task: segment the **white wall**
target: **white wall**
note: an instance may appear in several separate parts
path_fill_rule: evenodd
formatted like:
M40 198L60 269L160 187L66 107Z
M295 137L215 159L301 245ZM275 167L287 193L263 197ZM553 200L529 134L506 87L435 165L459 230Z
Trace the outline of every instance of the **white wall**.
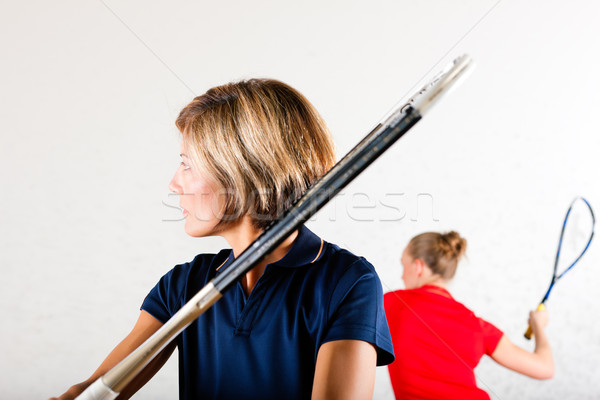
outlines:
M196 94L230 80L257 76L278 78L298 88L319 108L332 130L341 157L399 100L450 59L466 51L477 61L477 68L459 89L441 101L425 119L350 186L309 224L322 236L368 258L376 266L386 290L401 288L399 256L409 237L426 230L456 229L469 239L468 260L462 265L452 289L454 296L505 331L519 345L532 348L522 337L528 310L535 306L548 282L562 218L572 197L582 193L600 210L599 168L600 126L595 111L600 103L599 6L591 1L518 1L514 0L329 2L225 1L108 1L14 2L0 5L0 88L0 269L0 315L0 398L15 399L46 398L87 377L119 339L131 328L145 294L168 269L200 252L214 251L226 245L221 239L191 239L184 234L181 223L166 221L179 215L165 204L176 204L166 186L178 163L178 136L173 122L179 110ZM551 323L548 329L556 361L556 378L546 382L532 381L484 360L476 372L482 386L497 399L530 398L599 398L600 327L597 295L600 278L598 246L595 242L579 266L557 287L549 303ZM136 396L139 400L177 397L176 357ZM386 369L378 370L376 399L393 399ZM586 220L580 217L577 232L584 232ZM382 203L399 207L396 212Z

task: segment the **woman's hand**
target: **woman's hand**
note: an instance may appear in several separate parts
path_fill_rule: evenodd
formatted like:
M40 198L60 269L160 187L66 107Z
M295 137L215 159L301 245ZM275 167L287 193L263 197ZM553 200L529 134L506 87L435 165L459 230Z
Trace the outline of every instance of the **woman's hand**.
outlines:
M544 308L543 310L535 311L530 311L529 323L532 328L533 334L537 336L537 333L544 329L548 325L549 317L547 312Z
M92 382L85 381L74 385L70 387L67 391L60 396L58 397L53 397L47 400L72 400L74 399L86 389Z

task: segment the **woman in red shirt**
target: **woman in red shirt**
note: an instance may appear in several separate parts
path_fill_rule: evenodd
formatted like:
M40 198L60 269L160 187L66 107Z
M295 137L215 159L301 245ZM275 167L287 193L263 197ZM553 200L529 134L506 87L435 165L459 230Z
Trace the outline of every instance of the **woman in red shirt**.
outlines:
M477 316L470 310L455 300L446 289L447 282L454 276L459 260L466 250L466 240L453 231L444 234L429 232L414 237L404 251L401 259L404 269L402 278L407 289L387 293L384 297L384 303L397 360L388 366L392 385L397 399L490 399L489 395L476 385L474 369L485 353L498 363L510 369L537 379L547 379L552 377L554 369L550 346L544 328L548 322L546 311L531 311L529 320L535 336L535 351L531 353L513 344L498 328Z

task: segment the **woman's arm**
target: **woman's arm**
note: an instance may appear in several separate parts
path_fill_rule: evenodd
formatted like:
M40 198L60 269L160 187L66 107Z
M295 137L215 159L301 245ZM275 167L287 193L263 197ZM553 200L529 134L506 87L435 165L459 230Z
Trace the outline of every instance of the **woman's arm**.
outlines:
M49 400L70 400L75 398L89 386L132 352L163 325L163 324L146 311L142 310L138 319L133 329L111 352L94 373L85 381L74 385L66 392L57 398L52 398ZM140 389L164 364L169 358L176 346L174 343L171 343L147 366L142 371L119 395L118 400L127 399Z
M357 340L340 340L325 343L321 346L318 352L312 394L312 400L330 400L334 399L355 400L372 399L374 387L377 357L375 347L368 342Z
M491 356L495 361L504 366L515 371L537 379L548 379L553 377L554 371L553 357L548 339L544 331L544 327L548 324L548 317L546 311L532 311L530 314L530 322L535 339L535 351L531 353L515 345L504 334Z

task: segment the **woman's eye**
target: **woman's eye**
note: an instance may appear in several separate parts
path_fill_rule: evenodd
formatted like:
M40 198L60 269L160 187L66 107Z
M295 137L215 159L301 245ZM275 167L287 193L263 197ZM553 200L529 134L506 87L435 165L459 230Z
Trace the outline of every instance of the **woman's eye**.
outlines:
M189 170L190 168L188 165L183 162L182 161L180 165L183 166L184 170Z

